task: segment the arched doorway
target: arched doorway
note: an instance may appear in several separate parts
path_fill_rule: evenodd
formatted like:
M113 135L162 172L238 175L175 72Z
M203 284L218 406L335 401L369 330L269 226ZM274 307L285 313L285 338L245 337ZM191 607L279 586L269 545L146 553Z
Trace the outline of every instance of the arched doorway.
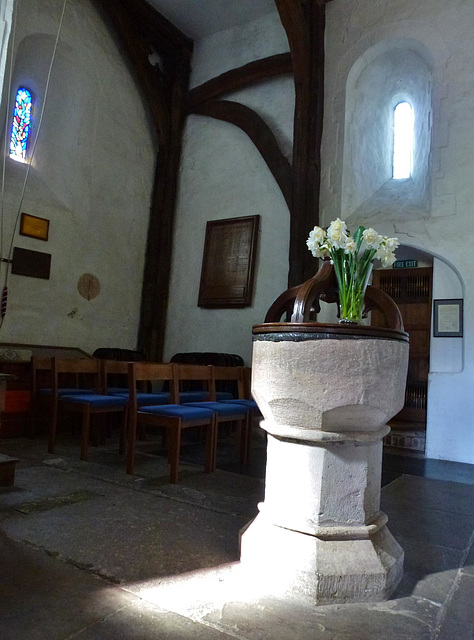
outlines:
M464 298L464 288L460 275L452 265L443 258L410 246L403 245L398 248L396 268L388 270L374 270L372 284L385 290L397 303L402 313L405 328L410 335L410 356L405 401L405 405L402 410L390 423L392 430L385 440L386 448L400 453L424 455L426 448L426 443L430 428L430 405L432 417L436 412L436 397L430 399L430 376L448 373L460 373L463 369L463 354L464 346L462 337L433 337L433 301L446 301ZM370 321L375 325L378 321L374 316Z
M433 255L403 245L397 251L397 261L392 269L374 270L372 284L383 290L395 300L402 314L405 330L410 334L410 353L404 407L389 423L392 428L385 440L385 447L402 452L424 454L426 442L428 383L430 368L430 347L433 281ZM373 311L371 321L374 325L379 323L377 313Z

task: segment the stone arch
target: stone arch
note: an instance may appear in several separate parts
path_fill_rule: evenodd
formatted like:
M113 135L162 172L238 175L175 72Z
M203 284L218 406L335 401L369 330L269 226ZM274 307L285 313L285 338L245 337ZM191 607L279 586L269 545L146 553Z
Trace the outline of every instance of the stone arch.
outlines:
M341 209L342 216L349 221L377 214L378 220L398 218L406 214L412 218L429 214L430 204L430 161L432 113L431 98L432 79L431 58L425 47L410 39L395 38L379 42L357 59L348 75L346 86L344 152L343 159ZM408 101L415 109L415 134L414 165L412 177L402 181L395 181L392 176L393 140L393 109L401 101Z
M341 54L334 66L329 65L326 77L326 99L329 107L326 111L322 148L323 156L322 183L325 187L322 192L321 207L321 219L323 224L341 214L343 166L344 148L346 135L345 124L345 108L349 74L357 75L368 64L391 48L395 48L402 43L416 52L432 72L432 100L433 122L431 149L431 216L450 215L455 214L455 199L449 182L445 177L442 150L447 144L447 116L444 110L444 100L448 91L448 84L446 76L446 65L449 58L449 50L444 41L443 36L436 28L425 22L409 20L400 20L395 23L390 23L365 30L355 42ZM326 59L331 60L330 51Z

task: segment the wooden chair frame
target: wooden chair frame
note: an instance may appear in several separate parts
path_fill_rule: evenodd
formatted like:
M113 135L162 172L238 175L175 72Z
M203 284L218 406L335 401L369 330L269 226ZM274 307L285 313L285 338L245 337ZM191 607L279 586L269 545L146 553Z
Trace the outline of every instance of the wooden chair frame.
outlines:
M145 424L164 428L168 434L168 458L170 465L170 483L177 483L179 479L179 464L182 429L199 426L206 427L206 448L204 469L207 474L213 471L213 457L215 433L215 414L212 418L188 420L179 416L161 415L142 411L142 407L138 407L136 395L137 383L144 380L151 381L167 381L170 386L170 404L174 407L179 406L179 378L176 371L177 365L171 364L143 363L129 363L129 390L130 406L126 472L130 474L134 474L137 426L138 422ZM208 367L193 368L191 379L202 380L204 384L210 386L212 374Z
M90 431L90 420L92 414L100 414L122 412L123 418L121 429L123 434L127 431L128 404L112 406L94 407L88 403L74 402L73 396L61 397L58 393L58 377L59 373L91 374L95 380L94 388L101 396L104 387L103 372L103 360L91 359L67 359L51 358L52 378L52 397L51 416L48 451L54 454L56 443L59 407L81 413L82 417L81 442L80 456L81 460L87 460ZM123 453L124 436L121 434L121 441L120 452Z
M51 357L46 357L32 356L31 361L31 386L32 408L33 417L32 418L32 433L36 433L36 427L38 415L40 409L40 405L43 404L45 409L51 404L52 394L52 361ZM48 382L48 386L38 384L38 371L49 371ZM88 391L86 389L80 390L79 381L79 375L76 374L74 384L78 391L84 393ZM50 389L51 394L45 393L41 395L40 390L44 388ZM61 393L62 388L59 387L59 379L58 381L58 394ZM68 388L67 391L73 391L73 388Z
M216 400L216 383L222 381L235 381L237 387L238 399L245 399L245 389L244 368L240 367L212 366L212 378L210 395L212 400ZM239 447L240 463L244 466L248 463L249 455L249 451L251 444L249 441L251 428L251 413L248 409L245 421L238 417L234 418L239 426ZM216 465L217 454L218 428L216 428L215 441L214 447L215 451L214 456L214 462ZM217 424L233 418L218 420ZM232 399L227 402L232 404Z
M210 380L207 386L209 394L209 401L183 403L189 406L200 407L198 406L207 407L211 403L221 404L227 407L225 415L221 415L217 410L215 417L215 425L213 445L213 471L216 469L217 453L218 426L223 423L236 422L239 424L240 434L240 461L242 465L246 465L246 461L248 422L248 411L241 406L236 407L235 414L229 414L228 409L231 405L231 400L225 403L221 403L216 400L216 380L236 380L240 385L239 390L243 393L243 381L241 368L237 367L222 367L210 365L191 365L179 363L175 365L178 385L185 381L200 379L200 369L207 368L210 373ZM245 417L241 417L244 411Z
M41 404L45 404L45 410L51 402L51 396L45 395L41 397L38 393L38 371L47 371L51 372L51 358L45 357L32 356L31 361L31 410L32 414L31 418L30 435L37 433L38 419L38 415L41 409Z

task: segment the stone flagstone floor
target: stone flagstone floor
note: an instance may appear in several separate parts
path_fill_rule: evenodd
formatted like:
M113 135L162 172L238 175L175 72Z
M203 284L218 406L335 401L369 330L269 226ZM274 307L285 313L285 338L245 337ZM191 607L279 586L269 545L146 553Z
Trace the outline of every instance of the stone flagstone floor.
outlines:
M186 462L180 486L167 483L167 463L163 457L140 455L135 476L127 476L115 446L91 450L90 462L79 462L77 443L61 443L55 456L47 454L45 439L0 440L0 452L20 458L14 487L0 490L0 639L5 640L154 640L158 639L325 640L473 640L474 632L474 474L468 465L432 464L432 478L392 473L395 478L382 489L382 509L389 515L389 528L405 550L405 575L397 592L387 602L309 607L255 593L250 582L240 583L238 531L257 513L257 504L263 497L263 479L221 470L206 476L199 465ZM426 461L420 461L418 471L426 471ZM459 482L445 479L454 476Z

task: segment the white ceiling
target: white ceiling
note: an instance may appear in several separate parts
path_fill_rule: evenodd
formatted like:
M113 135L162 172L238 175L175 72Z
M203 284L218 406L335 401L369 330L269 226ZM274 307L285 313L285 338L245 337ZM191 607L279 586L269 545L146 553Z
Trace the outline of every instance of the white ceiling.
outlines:
M198 39L216 32L251 21L266 14L276 10L274 0L147 0L153 6L184 33L193 39Z

